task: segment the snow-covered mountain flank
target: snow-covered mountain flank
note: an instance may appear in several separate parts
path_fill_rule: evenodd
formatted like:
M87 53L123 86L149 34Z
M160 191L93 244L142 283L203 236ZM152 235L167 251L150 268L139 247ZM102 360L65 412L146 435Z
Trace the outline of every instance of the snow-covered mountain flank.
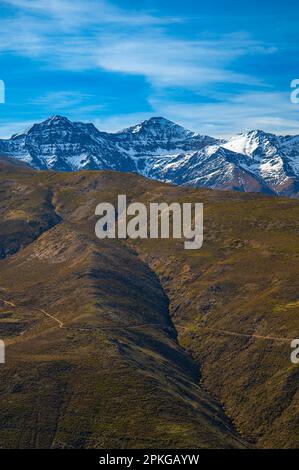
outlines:
M299 136L278 136L257 130L235 136L227 140L217 139L192 132L162 117L154 117L139 124L116 133L101 132L92 124L73 122L62 116L54 116L39 124L35 124L25 132L14 135L9 139L0 139L0 153L19 159L38 169L53 169L59 171L70 171L90 169L108 169L135 172L154 179L196 187L205 187L260 192L295 197L299 196Z

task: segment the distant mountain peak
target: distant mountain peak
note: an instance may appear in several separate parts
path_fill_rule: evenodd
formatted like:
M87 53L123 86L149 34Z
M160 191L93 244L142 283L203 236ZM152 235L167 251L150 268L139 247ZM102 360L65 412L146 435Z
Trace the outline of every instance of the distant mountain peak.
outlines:
M34 124L29 130L26 135L30 135L41 132L43 130L48 132L52 132L53 131L58 132L62 129L72 131L74 124L74 123L67 118L63 116L59 115L54 115L43 121L39 123Z
M163 140L176 139L181 140L194 135L194 133L175 123L165 118L159 116L157 117L152 117L134 126L125 129L117 133L119 135L125 135L123 136L133 135L152 139Z
M276 139L277 136L276 135L269 132L266 132L260 129L256 129L258 130L253 130L247 133L247 135L253 138L259 139L270 140Z
M41 124L46 125L50 125L52 126L64 124L72 124L70 120L67 118L61 115L53 115L41 123Z
M164 123L175 124L174 122L168 119L161 116L152 116L152 117L145 121L143 122L147 122L160 123Z
M246 133L249 135L270 135L270 133L268 133L261 129L253 129L250 131Z
M150 118L142 122L144 123L141 124L146 125L154 125L164 127L183 127L179 125L172 121L160 116L154 116Z

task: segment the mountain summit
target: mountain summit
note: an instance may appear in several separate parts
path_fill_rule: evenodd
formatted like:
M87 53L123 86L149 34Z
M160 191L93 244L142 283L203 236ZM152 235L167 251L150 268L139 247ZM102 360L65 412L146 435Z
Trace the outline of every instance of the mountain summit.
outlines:
M54 169L60 171L71 171L89 169L108 169L127 172L135 172L157 180L197 187L205 187L260 192L298 197L299 179L299 136L279 136L259 130L255 130L234 136L227 140L221 140L198 134L162 117L153 117L136 125L115 133L100 132L92 123L73 122L57 114L38 124L34 124L30 129L23 133L16 134L7 140L0 140L0 152L25 162L37 169Z
M194 133L173 122L166 119L162 117L153 117L144 121L140 124L130 127L118 133L122 135L131 135L143 137L145 138L156 139L160 141L175 140L179 141L185 139L194 135Z

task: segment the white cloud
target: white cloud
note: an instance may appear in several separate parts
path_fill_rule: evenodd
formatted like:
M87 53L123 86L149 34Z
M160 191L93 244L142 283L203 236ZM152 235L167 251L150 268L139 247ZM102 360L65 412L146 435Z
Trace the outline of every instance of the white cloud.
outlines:
M113 5L109 2L104 0L3 0L5 3L17 8L22 13L34 15L40 15L40 18L48 18L48 22L52 19L59 24L60 27L69 28L76 28L88 25L100 25L104 23L110 24L141 25L160 25L180 21L180 18L170 17L161 17L132 10L128 13L124 10Z
M17 133L22 132L31 127L34 123L35 122L31 120L28 120L24 121L8 122L0 125L0 138L3 139L9 139L13 134Z
M153 112L121 114L116 116L93 119L93 123L101 130L115 132L138 123L153 116L164 116L193 131L217 137L228 137L235 134L256 129L261 129L283 135L292 134L299 134L298 106L290 103L290 93L280 93L263 92L259 93L247 93L237 96L226 96L223 102L199 104L173 103L161 99L151 98ZM9 138L12 133L19 132L32 125L33 121L8 123L0 127L0 138ZM50 95L40 100L44 103L52 97ZM79 119L72 113L68 117ZM78 116L81 111L81 106L77 110ZM62 99L68 99L67 92L65 97L61 96Z
M56 92L49 92L45 94L40 96L32 101L33 104L42 105L42 106L47 105L51 105L52 108L59 109L64 109L79 105L83 102L92 98L92 95L77 93L79 92L66 91L62 91Z
M178 86L197 90L203 85L208 85L215 82L228 83L258 84L259 80L251 76L233 71L230 67L234 60L250 53L252 49L256 50L257 44L245 36L239 36L237 41L235 35L225 37L220 40L216 39L206 40L196 40L192 41L169 38L164 32L159 31L148 34L147 32L138 33L131 37L127 35L115 34L103 37L99 43L97 64L106 70L144 76L154 87L159 88Z
M129 11L118 8L103 0L4 0L16 8L15 17L2 19L0 34L0 50L7 51L43 60L52 68L58 68L74 70L82 70L100 68L112 72L140 75L155 87L183 86L189 88L197 88L203 84L215 82L258 84L259 80L245 74L240 74L233 70L232 64L237 58L250 54L262 54L275 52L273 48L269 48L251 39L245 34L234 34L219 38L197 38L193 40L175 38L168 33L166 25L182 19L177 18L161 17L139 11Z
M224 95L222 101L219 94L217 102L196 104L176 103L154 97L150 101L156 113L168 116L168 118L175 120L179 120L181 124L192 130L219 137L227 137L233 134L257 129L280 134L299 134L299 122L298 115L299 107L290 102L290 93L277 93L269 91L267 92L258 92L244 93L237 95Z
M139 10L128 11L103 0L3 0L13 7L16 15L2 19L0 33L0 50L40 60L53 69L76 70L90 70L99 69L114 73L141 76L150 86L148 99L153 111L149 113L136 113L100 120L100 126L110 130L115 130L133 124L153 114L164 115L192 129L215 135L224 135L258 127L281 132L297 132L297 109L292 108L287 94L266 92L267 85L253 75L238 73L235 64L238 59L251 55L276 53L276 49L254 40L243 32L219 37L207 37L199 32L193 40L176 37L169 32L168 26L183 19L160 16ZM89 102L87 96L62 91L58 93L50 92L35 102L58 111L62 110L86 113L102 109L100 105ZM214 103L192 104L179 102L168 92L172 87L203 94L209 99L217 99ZM260 92L248 92L237 95L215 96L218 84L244 85Z

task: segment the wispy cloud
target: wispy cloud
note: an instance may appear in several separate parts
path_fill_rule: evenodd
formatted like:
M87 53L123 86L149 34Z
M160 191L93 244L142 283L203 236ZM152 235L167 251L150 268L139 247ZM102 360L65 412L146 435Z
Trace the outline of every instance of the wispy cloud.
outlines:
M38 65L56 70L79 71L99 70L120 75L142 77L147 87L149 105L153 112L139 113L131 112L115 117L95 118L102 127L115 130L133 123L152 114L159 114L178 121L190 128L212 134L227 134L247 128L263 127L269 130L294 131L296 127L296 110L291 107L287 93L274 93L258 74L247 67L247 73L237 64L254 56L266 57L277 52L276 48L255 39L245 32L236 32L232 34L207 34L200 31L187 36L181 36L173 30L173 24L188 22L185 18L165 16L148 11L120 8L105 0L2 0L13 9L2 19L0 34L0 51L36 59ZM35 106L51 108L52 112L65 112L72 116L84 113L94 115L103 108L95 98L72 91L53 91L49 91L35 100ZM195 93L194 103L182 101L178 90ZM219 90L226 85L230 90L234 87L239 91L219 95ZM205 99L198 105L196 98L199 94Z
M268 92L254 92L244 93L237 95L226 95L221 98L218 95L218 101L213 103L189 104L182 102L178 102L174 103L160 98L152 97L151 102L154 109L160 114L169 116L172 120L179 120L185 126L195 131L220 137L227 137L235 133L245 132L255 129L262 129L269 132L274 132L284 134L299 134L298 106L293 105L290 101L290 95L288 92L282 93Z
M0 40L0 51L42 60L51 69L84 70L100 68L100 56L111 37L121 30L128 39L135 36L137 41L139 33L142 28L149 33L158 31L161 27L182 21L180 18L154 15L134 10L129 11L119 8L104 0L3 0L6 4L14 7L11 13L3 17L1 21Z
M105 105L97 102L97 97L91 94L84 94L79 92L73 91L62 91L56 92L49 92L40 96L32 101L31 103L38 106L42 109L51 107L52 113L73 113L75 109L78 116L80 113L89 112L100 111L104 109Z
M19 9L19 13L37 15L41 18L54 19L57 26L57 20L61 27L65 29L69 28L71 29L85 26L107 24L120 24L141 26L150 25L161 25L180 21L180 18L166 16L161 17L145 13L132 9L128 13L126 10L119 8L107 1L103 0L3 0L3 2Z
M8 139L14 134L25 131L25 130L30 128L34 123L34 121L32 120L25 120L23 121L9 122L6 124L1 124L0 127L0 138L3 139Z
M33 104L42 105L42 106L47 105L51 105L52 108L56 108L67 109L76 106L80 105L87 100L88 100L94 96L91 95L68 91L60 91L58 92L49 92L40 96L33 100Z
M259 83L257 78L236 72L231 68L233 61L240 57L250 54L262 54L274 52L274 48L268 48L243 33L208 39L203 37L190 40L177 38L170 35L165 26L183 19L162 17L135 11L127 11L116 7L105 1L83 0L4 0L16 8L16 16L3 19L0 34L0 49L44 60L50 67L77 70L101 68L108 71L144 76L148 82L157 87L181 86L195 88L205 83L216 82L245 83L250 84Z
M229 35L220 39L200 39L192 41L171 38L161 31L149 32L137 33L132 37L125 34L112 34L101 38L98 51L97 64L109 71L119 72L144 76L153 86L159 88L176 86L199 90L201 86L217 82L224 83L239 83L256 85L261 81L254 77L236 72L230 67L235 59L257 51L268 54L269 50L262 48L244 34L235 35Z
M289 93L258 92L254 93L246 93L236 96L226 96L222 100L214 103L196 104L176 103L152 97L151 102L153 111L145 113L130 113L93 119L93 123L100 129L110 132L115 132L138 123L154 115L163 115L191 130L216 137L230 137L231 135L256 129L261 129L279 134L299 134L298 108L289 102ZM76 114L80 114L81 107L84 111L84 106L76 95L68 95L68 91L63 94L50 94L39 99L40 105L45 105L52 99L58 99L66 106L72 108L72 101L78 99L79 108L76 108L76 112L67 115L77 120ZM13 122L0 127L0 138L8 138L14 133L19 132L32 125L34 121L24 121L19 122ZM57 110L61 110L59 104ZM44 118L48 117L45 113Z

